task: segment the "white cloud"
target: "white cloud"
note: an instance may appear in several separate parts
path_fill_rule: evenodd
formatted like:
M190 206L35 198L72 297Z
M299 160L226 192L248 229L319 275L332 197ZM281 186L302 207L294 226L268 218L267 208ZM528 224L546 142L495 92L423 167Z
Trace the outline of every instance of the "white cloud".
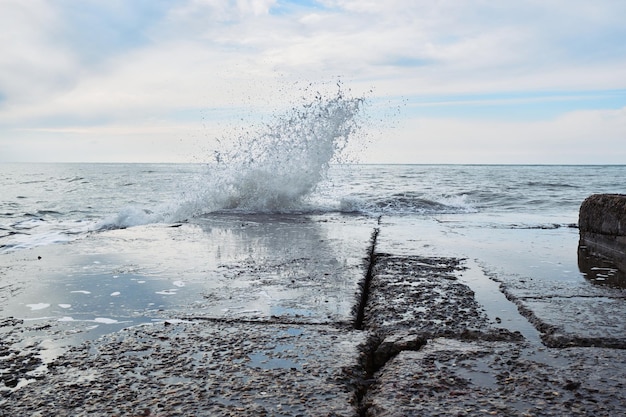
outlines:
M276 0L237 0L237 6L240 11L246 14L260 15L267 14L272 6L276 3Z
M626 146L623 141L626 136L626 107L618 110L598 111L579 111L567 113L553 120L532 122L506 122L495 120L474 120L419 118L407 120L395 128L382 132L363 154L363 162L440 163L474 163L561 164L623 164L626 159Z
M71 88L77 71L72 55L64 46L57 43L55 37L50 35L59 25L58 15L49 3L37 0L26 2L10 0L3 0L0 4L0 26L2 30L0 37L0 93L9 101L19 103L33 103L54 92Z
M26 149L28 141L14 144L13 132L36 141L36 134L61 144L76 139L77 132L112 144L121 139L123 130L132 137L139 137L138 130L161 127L162 146L173 132L167 125L193 131L201 123L214 123L214 119L234 117L233 111L272 113L303 93L300 85L341 78L357 96L373 88L375 96L387 97L393 102L410 97L545 91L626 90L626 28L620 18L626 14L626 3L612 0L530 1L526 2L394 0L387 1L325 0L315 7L272 0L190 0L186 2L85 2L78 9L70 2L0 0L0 26L4 27L0 45L0 149ZM413 129L437 140L427 141L419 154L412 145L413 136L406 132L398 136L410 152L397 151L398 158L431 154L445 155L449 146L465 145L465 158L496 158L516 152L533 154L535 136L558 144L567 137L583 149L597 131L624 132L613 119L592 114L581 99L581 113L546 122L503 122L494 115L483 115L480 120L459 120L452 114L446 120L421 118ZM145 158L145 153L132 153L129 146L129 158ZM502 135L517 139L503 143ZM473 141L459 141L463 134ZM584 119L592 129L581 125ZM188 119L200 114L198 121Z

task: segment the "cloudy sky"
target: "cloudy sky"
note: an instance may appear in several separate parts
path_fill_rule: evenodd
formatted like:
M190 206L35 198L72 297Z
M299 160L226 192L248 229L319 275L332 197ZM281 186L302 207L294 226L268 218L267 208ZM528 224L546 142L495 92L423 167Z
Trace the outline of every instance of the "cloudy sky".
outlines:
M24 161L204 162L218 138L225 138L241 124L254 124L271 114L278 114L315 88L327 88L339 80L352 95L367 97L367 134L359 157L362 162L439 163L626 163L626 1L620 0L241 0L0 0L0 162Z

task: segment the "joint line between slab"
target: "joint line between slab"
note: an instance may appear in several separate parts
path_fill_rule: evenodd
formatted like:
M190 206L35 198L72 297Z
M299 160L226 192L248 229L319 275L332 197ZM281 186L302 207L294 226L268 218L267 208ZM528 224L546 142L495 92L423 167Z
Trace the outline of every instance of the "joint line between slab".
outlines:
M368 252L367 263L367 268L365 276L361 285L361 292L356 312L356 316L354 324L354 328L357 330L363 330L364 322L365 310L369 296L370 287L373 276L374 268L376 260L376 252L375 252L378 235L380 230L379 228L374 228L371 239L371 244Z

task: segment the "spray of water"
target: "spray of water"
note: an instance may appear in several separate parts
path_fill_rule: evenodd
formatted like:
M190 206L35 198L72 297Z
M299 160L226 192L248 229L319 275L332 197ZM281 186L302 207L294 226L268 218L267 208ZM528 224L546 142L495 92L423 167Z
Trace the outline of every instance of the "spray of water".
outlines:
M209 165L205 184L179 208L176 217L190 217L217 211L232 210L248 212L286 212L302 210L306 199L326 176L329 165L333 162L341 162L341 154L350 139L359 129L358 116L364 100L347 96L340 88L331 98L317 93L313 100L296 107L263 126L254 133L239 136L228 141L229 147L215 152L215 162Z

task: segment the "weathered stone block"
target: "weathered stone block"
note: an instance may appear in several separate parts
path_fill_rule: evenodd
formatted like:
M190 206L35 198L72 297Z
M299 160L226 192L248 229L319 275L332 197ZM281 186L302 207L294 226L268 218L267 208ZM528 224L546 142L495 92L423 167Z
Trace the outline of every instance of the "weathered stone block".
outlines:
M595 194L587 198L581 205L579 215L580 246L585 246L590 250L611 259L621 269L626 270L626 194Z

